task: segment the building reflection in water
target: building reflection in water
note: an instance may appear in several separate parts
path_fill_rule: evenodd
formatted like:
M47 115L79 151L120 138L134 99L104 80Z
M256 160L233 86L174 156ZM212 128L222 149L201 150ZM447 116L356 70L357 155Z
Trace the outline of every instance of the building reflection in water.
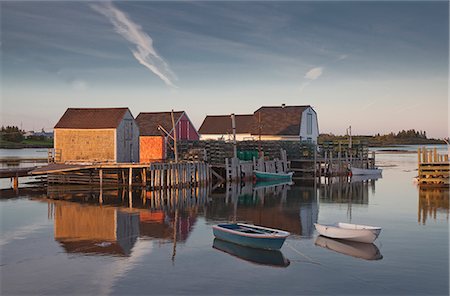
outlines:
M323 203L345 203L364 204L368 204L369 200L369 191L373 194L375 193L375 184L379 177L380 176L369 177L371 176L352 176L351 178L343 177L335 177L326 179L327 183L320 184L319 188L320 202Z
M437 219L437 214L440 213L445 214L447 222L449 218L449 187L434 187L420 186L419 189L418 212L418 222L425 225L428 218Z
M98 255L129 256L138 238L156 240L162 243L173 242L175 251L176 242L182 242L186 241L196 221L198 212L203 210L203 206L207 199L208 188L177 189L155 192L140 190L130 192L126 190L116 189L106 190L79 188L55 187L49 187L47 194L49 200L49 216L54 218L54 239L59 242L66 252L87 255Z

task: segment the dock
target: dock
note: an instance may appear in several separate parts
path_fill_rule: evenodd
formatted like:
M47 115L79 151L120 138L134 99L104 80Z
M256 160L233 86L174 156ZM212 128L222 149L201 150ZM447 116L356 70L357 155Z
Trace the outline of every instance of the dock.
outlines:
M449 179L450 173L449 175L450 167L449 158L448 154L439 154L436 148L432 149L428 149L424 147L422 148L418 148L418 184L421 186L441 186L448 187L450 184Z
M47 182L50 184L71 184L92 185L96 184L105 185L149 186L152 189L157 189L200 185L208 183L212 178L212 173L208 164L204 162L170 162L166 163L151 163L147 164L133 163L94 163L52 164L32 170L28 173L33 176L42 175L47 175Z

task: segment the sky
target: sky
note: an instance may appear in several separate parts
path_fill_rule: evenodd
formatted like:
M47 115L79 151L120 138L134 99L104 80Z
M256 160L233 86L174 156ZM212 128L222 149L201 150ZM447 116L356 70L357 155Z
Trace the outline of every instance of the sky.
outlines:
M429 137L446 138L449 133L448 115L449 111L449 3L445 1L378 1L352 1L222 2L218 1L192 2L121 1L117 2L54 1L1 1L1 93L0 116L2 125L17 125L26 130L51 130L68 107L129 107L135 117L141 112L184 110L198 129L206 115L223 114L251 114L261 106L310 105L317 111L320 133L345 134L348 127L352 126L352 134L374 135L409 129L425 130Z

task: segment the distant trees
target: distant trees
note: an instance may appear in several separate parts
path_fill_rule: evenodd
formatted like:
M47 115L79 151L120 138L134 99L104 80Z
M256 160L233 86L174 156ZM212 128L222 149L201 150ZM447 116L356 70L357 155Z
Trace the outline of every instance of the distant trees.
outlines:
M404 130L403 130L397 133L396 137L399 138L416 138L427 139L425 131L416 131L413 129L411 129L406 131Z
M444 142L441 140L435 139L431 139L427 138L426 132L420 130L410 129L408 130L402 130L396 133L392 132L382 135L378 133L373 136L352 135L352 137L355 141L358 140L366 142L373 146L379 145L406 144L419 144L434 143L439 144ZM323 143L329 141L348 140L349 136L347 135L335 135L331 134L319 134L319 142Z
M0 139L11 142L20 143L24 138L24 131L19 129L17 126L5 126L7 127L2 126L0 130Z

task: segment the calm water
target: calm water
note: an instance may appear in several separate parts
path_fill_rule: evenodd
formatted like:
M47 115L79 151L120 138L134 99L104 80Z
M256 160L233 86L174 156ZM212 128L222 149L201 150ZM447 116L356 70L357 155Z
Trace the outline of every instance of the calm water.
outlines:
M382 179L366 181L357 180L345 181L333 180L329 183L317 185L298 183L292 186L285 185L253 188L253 185L224 187L211 192L207 187L192 191L168 192L165 197L151 192L112 190L99 191L94 189L53 187L45 190L22 189L15 198L13 192L3 192L1 201L1 294L132 294L318 294L449 295L449 199L448 190L419 190L411 180L416 174L416 154L383 153L377 156L377 163L384 168ZM292 233L280 252L261 252L213 240L211 225L233 219L287 230ZM326 223L338 221L377 225L384 229L374 245L351 244L318 238L313 226L316 221Z

